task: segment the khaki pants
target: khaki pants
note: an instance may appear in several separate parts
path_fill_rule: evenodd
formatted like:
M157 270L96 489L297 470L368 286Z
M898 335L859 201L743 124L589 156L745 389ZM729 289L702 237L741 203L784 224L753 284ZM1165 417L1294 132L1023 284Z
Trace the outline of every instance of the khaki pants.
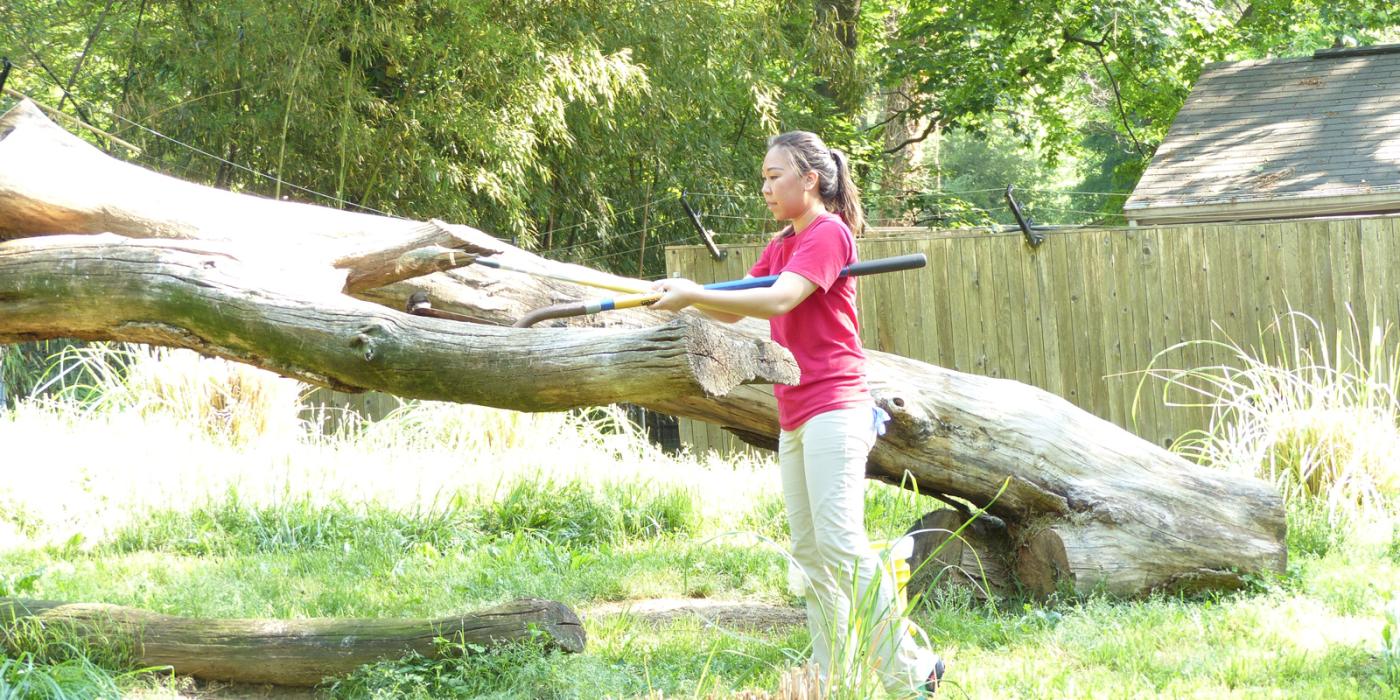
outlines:
M902 698L926 680L938 657L917 644L910 627L897 606L894 585L887 570L871 549L863 524L865 465L876 438L876 408L870 405L818 414L793 431L780 432L779 461L792 538L792 555L806 577L806 609L814 657L824 677L830 680L834 650L844 655L840 667L854 670L853 655L867 654L887 691Z

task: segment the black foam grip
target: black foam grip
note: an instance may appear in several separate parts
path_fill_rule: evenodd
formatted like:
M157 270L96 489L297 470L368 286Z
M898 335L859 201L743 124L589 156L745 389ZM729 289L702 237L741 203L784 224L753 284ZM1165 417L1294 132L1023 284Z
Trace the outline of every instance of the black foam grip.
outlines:
M866 262L858 262L847 267L845 273L851 276L858 276L921 268L927 265L927 259L924 254L918 253L885 258Z

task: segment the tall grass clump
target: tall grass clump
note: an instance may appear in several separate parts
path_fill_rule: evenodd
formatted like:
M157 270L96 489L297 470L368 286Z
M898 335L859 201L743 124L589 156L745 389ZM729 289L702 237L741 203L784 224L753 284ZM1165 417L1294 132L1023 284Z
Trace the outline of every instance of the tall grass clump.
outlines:
M223 500L206 502L188 511L160 510L146 514L113 534L110 547L117 552L162 551L194 556L215 556L320 551L342 551L352 546L387 551L403 551L429 544L436 552L459 547L474 535L470 515L461 509L420 510L404 512L370 504L352 504L338 498L321 504L305 496L270 504L242 503L235 489Z
M133 656L129 643L122 637L108 638L93 628L84 633L72 627L72 623L20 617L0 627L0 700L22 700L115 699L123 697L122 685L138 676L160 670L152 668L134 669ZM30 579L11 591L0 591L4 594L28 595L34 593L34 582ZM108 669L122 669L115 674Z
M630 419L625 409L617 405L570 411L530 413L475 405L445 402L413 401L405 403L382 418L364 425L362 431L337 437L367 449L497 454L513 450L549 450L563 465L584 455L631 462L661 459L660 449L650 443L643 429Z
M46 340L26 343L0 344L0 408L12 407L16 403L35 394L37 389L44 382L44 375L51 359L65 347L77 344L81 345L80 341L60 340Z
M80 405L88 411L131 411L143 416L163 415L186 425L199 426L205 434L234 445L248 445L255 440L272 437L292 437L297 429L301 383L245 364L201 356L193 351L133 344L97 343L88 345L65 347L51 358L35 394L47 395L54 401Z
M1164 381L1164 397L1185 394L1190 400L1167 399L1168 405L1204 407L1209 410L1208 426L1179 440L1176 450L1200 463L1264 478L1275 484L1290 508L1290 524L1304 529L1335 528L1345 522L1392 512L1400 489L1400 349L1387 328L1361 329L1353 315L1349 329L1334 334L1308 315L1290 309L1261 331L1258 345L1244 346L1230 339L1188 341L1159 352L1145 376ZM1168 369L1157 366L1162 357L1187 349L1218 354L1222 361L1189 369Z
M0 700L117 700L123 697L123 692L111 675L85 658L79 657L53 663L45 663L35 659L32 654L23 653L12 657L0 653Z

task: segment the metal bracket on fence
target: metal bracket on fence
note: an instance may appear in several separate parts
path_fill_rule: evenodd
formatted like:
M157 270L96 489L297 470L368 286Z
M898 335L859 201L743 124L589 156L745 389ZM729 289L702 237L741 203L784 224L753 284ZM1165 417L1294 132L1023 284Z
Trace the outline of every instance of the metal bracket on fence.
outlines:
M694 225L714 260L719 261L723 260L727 255L727 251L720 251L717 247L713 240L712 235L702 224L699 216L686 199L683 192L679 198L680 202Z
M1019 205L1013 197L1013 185L1008 185L1005 192L1005 197L1018 225L1031 247L1038 247L1045 239L1044 235L1034 230L1034 224L1025 217Z

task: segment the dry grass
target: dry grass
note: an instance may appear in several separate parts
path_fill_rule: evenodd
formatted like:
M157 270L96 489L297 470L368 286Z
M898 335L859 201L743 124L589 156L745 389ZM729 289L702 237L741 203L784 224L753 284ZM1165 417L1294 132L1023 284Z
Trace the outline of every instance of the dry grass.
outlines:
M1385 520L1400 491L1400 348L1386 328L1359 329L1353 317L1351 328L1334 334L1307 315L1291 310L1262 330L1258 344L1244 345L1231 339L1193 341L1172 346L1158 355L1143 380L1153 376L1166 384L1164 395L1191 396L1195 399L1168 401L1172 405L1206 406L1211 412L1209 427L1178 442L1178 450L1204 464L1259 476L1276 484L1289 503L1305 501L1322 507L1334 523ZM1219 365L1172 370L1158 364L1183 347L1202 345L1221 351L1230 359Z
M4 445L7 487L0 501L0 548L32 544L97 543L150 509L177 510L219 500L236 491L240 502L254 507L290 501L367 503L412 512L434 509L464 490L491 499L520 479L674 484L697 494L702 517L736 521L761 494L778 492L777 473L762 459L722 460L712 455L669 455L648 443L619 407L586 413L523 413L468 405L410 402L383 420L327 437L298 418L298 398L304 387L269 372L185 352L121 348L103 362L97 382L84 382L82 391L61 392L56 398L20 402L13 411L0 412L0 445Z

